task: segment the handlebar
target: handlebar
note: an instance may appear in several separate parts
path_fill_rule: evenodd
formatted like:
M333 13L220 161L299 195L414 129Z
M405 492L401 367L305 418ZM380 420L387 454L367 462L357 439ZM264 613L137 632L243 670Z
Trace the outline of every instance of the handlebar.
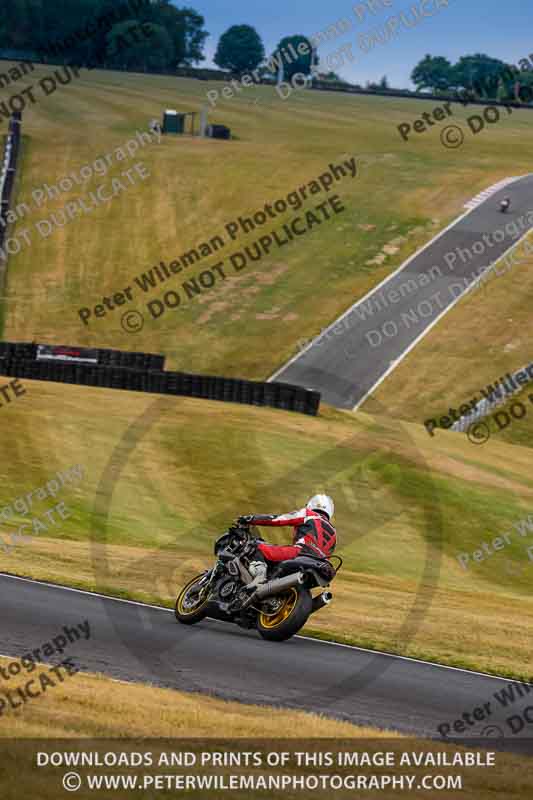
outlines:
M250 536L250 525L244 525L235 523L228 528L228 533L236 535L244 535L248 537Z

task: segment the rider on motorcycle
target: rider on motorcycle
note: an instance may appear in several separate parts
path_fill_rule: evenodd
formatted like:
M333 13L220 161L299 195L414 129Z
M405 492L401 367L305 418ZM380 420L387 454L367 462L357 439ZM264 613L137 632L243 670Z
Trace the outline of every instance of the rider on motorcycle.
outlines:
M500 203L500 208L501 212L506 213L510 206L510 199L507 195Z
M263 543L258 545L254 560L249 565L249 571L254 580L247 587L254 589L261 584L265 583L267 574L267 561L276 562L292 559L301 554L327 558L333 553L336 545L336 531L331 522L334 512L334 501L326 494L317 494L310 498L305 507L297 511L280 516L270 515L249 515L240 517L237 522L247 525L270 526L294 526L293 544L288 546L280 546Z

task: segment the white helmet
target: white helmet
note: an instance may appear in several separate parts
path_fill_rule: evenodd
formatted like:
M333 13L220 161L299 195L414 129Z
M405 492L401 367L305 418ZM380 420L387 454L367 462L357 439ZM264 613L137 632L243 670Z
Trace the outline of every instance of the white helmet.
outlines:
M332 499L328 495L322 494L317 494L310 498L305 507L315 510L325 512L330 520L333 518L334 512L334 504Z

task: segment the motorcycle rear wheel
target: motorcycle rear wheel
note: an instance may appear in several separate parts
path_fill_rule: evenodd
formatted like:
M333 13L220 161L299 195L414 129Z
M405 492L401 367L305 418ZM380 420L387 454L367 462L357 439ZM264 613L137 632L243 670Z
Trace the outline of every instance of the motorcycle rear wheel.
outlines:
M177 598L175 609L175 615L177 620L183 624L190 625L197 623L204 619L208 613L209 591L205 597L200 593L200 599L195 603L193 597L189 598L189 594L194 595L193 589L206 574L202 574L195 577L184 586Z
M299 586L291 588L280 597L285 601L275 614L260 613L258 618L257 629L260 635L266 640L279 642L287 640L297 633L304 625L312 612L312 598L308 589Z

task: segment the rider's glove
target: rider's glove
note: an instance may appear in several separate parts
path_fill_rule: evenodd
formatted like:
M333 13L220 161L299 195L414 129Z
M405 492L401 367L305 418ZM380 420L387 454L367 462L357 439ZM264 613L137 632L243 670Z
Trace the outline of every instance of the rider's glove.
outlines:
M250 524L254 518L254 515L244 515L246 516L242 516L237 519L238 524L245 525L250 525Z

